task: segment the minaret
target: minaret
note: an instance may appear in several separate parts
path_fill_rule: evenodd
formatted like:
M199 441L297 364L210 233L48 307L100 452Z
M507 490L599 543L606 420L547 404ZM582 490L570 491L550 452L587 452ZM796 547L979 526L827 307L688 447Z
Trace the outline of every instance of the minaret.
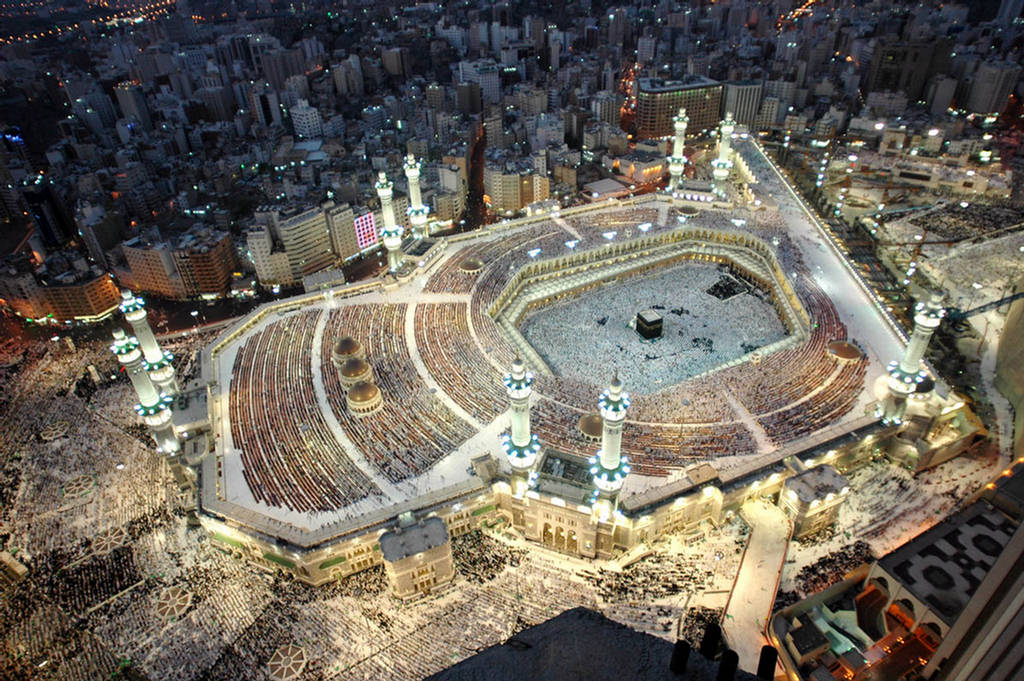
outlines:
M734 121L730 112L727 112L719 127L718 156L712 163L713 167L713 178L718 182L723 182L728 179L733 163L731 159L731 136L735 129Z
M402 263L402 254L400 248L404 229L396 221L392 204L393 188L393 183L388 180L385 171L379 171L378 181L375 185L377 193L380 198L384 224L381 230L381 235L388 254L389 272L395 272Z
M685 108L680 108L678 114L673 118L675 137L672 155L667 158L670 175L669 185L666 190L670 193L676 191L679 187L685 170L686 158L684 153L685 137L688 119Z
M160 391L172 396L177 395L179 390L172 361L173 357L170 353L161 349L147 320L147 312L143 299L135 296L128 290L122 290L120 309L131 326L140 344L146 369L150 377Z
M629 395L625 392L616 372L610 386L602 392L598 404L603 423L602 434L602 446L596 456L590 459L591 466L590 470L598 493L610 497L615 497L623 485L625 477L630 471L627 457L621 455L621 436L627 410L630 404Z
M409 206L407 211L414 238L421 238L427 236L425 228L429 212L426 206L422 204L422 198L419 183L421 164L415 160L414 154L409 153L403 168L408 181L409 191Z
M942 296L933 293L928 302L918 302L915 307L914 328L902 359L890 363L888 367L889 378L888 383L889 394L881 410L882 420L887 423L901 424L905 415L907 398L916 391L917 385L926 379L926 374L921 368L921 362L931 337L947 312L942 306Z
M517 354L512 365L511 372L504 376L503 381L511 403L511 424L510 433L506 433L501 436L502 447L515 473L529 477L540 450L540 443L537 435L531 433L529 400L532 393L533 374L527 371L522 361Z
M129 376L140 402L135 407L136 411L142 418L157 444L157 452L172 455L180 451L180 444L174 431L171 408L172 398L159 392L145 369L145 363L136 338L127 336L122 329L114 329L113 334L114 342L111 349Z

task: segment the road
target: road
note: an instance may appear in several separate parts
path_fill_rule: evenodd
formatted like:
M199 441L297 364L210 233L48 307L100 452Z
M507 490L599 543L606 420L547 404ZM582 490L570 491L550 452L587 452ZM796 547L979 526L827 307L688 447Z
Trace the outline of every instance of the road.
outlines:
M764 632L773 607L790 537L790 525L781 508L763 501L749 501L740 510L741 517L753 528L725 611L723 630L730 647L739 655L739 667L753 673L757 668L761 647L770 643Z

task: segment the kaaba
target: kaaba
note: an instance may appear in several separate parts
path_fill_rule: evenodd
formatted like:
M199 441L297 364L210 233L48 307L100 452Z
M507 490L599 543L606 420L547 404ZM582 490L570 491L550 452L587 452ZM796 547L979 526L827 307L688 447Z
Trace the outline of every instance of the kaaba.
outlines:
M636 314L636 332L648 340L658 338L662 336L663 318L655 310L645 310Z

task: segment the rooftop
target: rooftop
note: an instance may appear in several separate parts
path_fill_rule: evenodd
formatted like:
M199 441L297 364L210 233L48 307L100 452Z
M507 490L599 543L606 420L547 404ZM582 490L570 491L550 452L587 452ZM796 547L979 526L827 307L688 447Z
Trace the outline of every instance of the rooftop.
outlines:
M825 498L829 494L839 494L844 488L848 487L848 480L830 465L825 464L810 468L788 479L785 484L786 488L795 492L801 502L807 503Z
M657 78L643 78L637 80L638 92L662 93L710 86L715 85L719 85L718 81L703 76L695 75L689 75L680 80L668 80Z
M879 565L888 573L895 576L906 589L935 612L947 624L952 625L993 566L1016 529L1017 523L986 501L982 500L951 516L879 560Z
M380 544L383 558L389 562L395 562L416 555L445 544L449 539L448 533L443 520L437 516L422 519L416 524L405 527L399 527L384 533L380 538Z
M792 629L789 633L795 648L802 655L809 653L829 644L829 641L808 616L803 615L798 618L800 626Z

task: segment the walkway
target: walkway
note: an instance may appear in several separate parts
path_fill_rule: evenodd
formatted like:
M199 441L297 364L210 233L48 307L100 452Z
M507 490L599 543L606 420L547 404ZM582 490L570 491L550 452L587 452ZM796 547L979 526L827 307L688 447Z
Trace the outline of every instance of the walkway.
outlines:
M758 454L765 454L775 450L776 446L772 443L765 430L746 407L732 394L730 390L723 389L722 394L740 420L746 427L756 442Z
M405 326L405 339L410 358L422 380L436 397L440 400L460 418L470 424L475 431L481 431L485 426L477 420L454 401L436 382L425 365L420 354L416 343L415 328L415 305L410 304L406 307Z
M774 603L790 537L790 523L780 508L758 499L744 504L740 511L741 517L753 528L724 614L723 631L731 648L739 654L739 668L749 671L756 670L762 646L770 643L764 634Z
M575 239L580 240L582 239L581 235L567 222L563 218L559 217L553 217L552 220Z

